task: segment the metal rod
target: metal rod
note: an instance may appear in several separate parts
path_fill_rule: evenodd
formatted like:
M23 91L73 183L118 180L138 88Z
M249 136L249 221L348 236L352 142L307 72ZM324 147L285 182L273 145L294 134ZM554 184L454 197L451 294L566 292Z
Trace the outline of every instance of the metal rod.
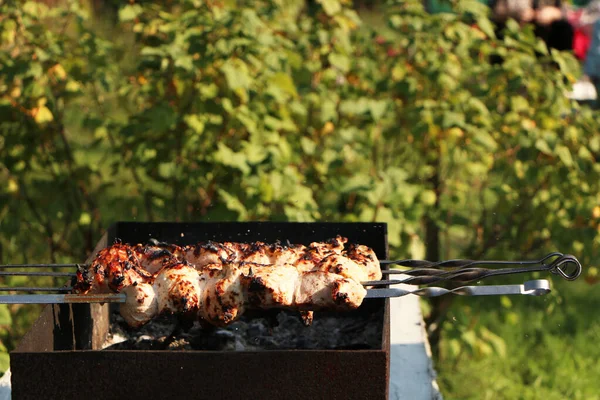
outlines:
M49 287L0 287L0 292L12 291L23 292L46 291L55 291L68 292L72 291L73 287L63 287L59 288Z
M60 272L26 272L22 271L12 272L0 271L0 276L36 276L59 277L72 277L76 276L76 273Z
M510 295L527 295L538 296L547 294L551 291L548 280L533 280L528 281L523 284L509 285L464 286L453 289L449 289L438 287L429 287L412 290L408 290L399 288L373 289L368 289L367 294L365 298L382 298L401 297L407 295L417 295L423 297L436 297L449 294L468 296Z
M424 260L404 259L406 260L381 260L378 262L382 265L388 265L393 264L413 268L464 268L479 265L524 265L543 264L550 259L554 257L560 257L565 254L558 252L553 252L538 260L511 261L483 260L458 259L435 262Z
M80 266L87 266L87 264L83 264L72 263L68 264L14 264L0 265L0 268L46 268L72 268Z
M0 304L51 304L74 303L124 303L126 300L126 295L121 293L122 294L49 294L27 295L0 295Z
M378 281L364 281L360 283L364 286L383 286L388 285L399 284L404 283L403 280L380 280Z
M487 277L521 273L526 273L540 271L547 271L553 274L558 275L567 280L571 281L576 279L581 275L582 267L578 260L573 255L564 255L560 253L551 253L540 261L547 261L553 257L558 257L548 264L533 261L531 262L516 262L519 264L542 264L535 266L496 269L464 267L449 271L441 270L430 268L421 268L417 267L410 270L385 270L381 272L386 275L393 274L403 274L411 277L402 280L398 280L388 284L399 283L416 284L420 285L452 280L453 281L465 282L476 281ZM512 262L494 262L509 264ZM479 264L484 264L488 262L476 262ZM475 265L472 262L467 265ZM444 262L434 264L440 265Z

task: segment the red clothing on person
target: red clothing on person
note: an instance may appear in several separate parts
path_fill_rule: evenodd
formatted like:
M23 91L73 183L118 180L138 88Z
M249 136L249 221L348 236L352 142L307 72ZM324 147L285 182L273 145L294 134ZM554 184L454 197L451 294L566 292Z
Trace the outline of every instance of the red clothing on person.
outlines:
M583 30L579 28L575 28L573 42L573 47L574 55L580 60L585 60L590 44L591 40L590 36L586 34Z

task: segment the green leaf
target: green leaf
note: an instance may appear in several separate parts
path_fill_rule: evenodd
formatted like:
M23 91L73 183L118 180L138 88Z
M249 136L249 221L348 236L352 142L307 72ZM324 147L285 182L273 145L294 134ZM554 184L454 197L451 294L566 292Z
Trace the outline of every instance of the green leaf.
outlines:
M163 47L152 47L146 46L148 47L143 47L140 52L140 55L145 56L154 57L152 56L164 57L168 55L168 54L167 50Z
M369 111L369 102L366 98L362 97L358 99L347 100L343 100L340 105L340 110L342 114L351 115L359 115Z
M187 71L192 71L194 68L193 59L191 56L187 55L183 55L176 58L175 59L174 65L183 69Z
M342 8L339 0L318 0L318 1L322 6L324 10L327 15L332 16L340 12Z
M215 161L227 166L232 167L241 171L245 175L250 174L250 167L248 166L246 157L244 154L235 152L229 148L223 143L219 142L217 151L214 155Z
M509 297L505 296L501 296L500 301L501 301L501 305L505 308L509 309L512 307L512 303Z
M573 165L573 160L571 154L569 150L566 146L561 145L557 145L555 149L556 154L557 154L560 159L565 165L569 167Z
M442 128L447 129L453 127L460 127L464 128L465 124L465 118L464 114L456 112L451 111L447 111L443 113Z
M147 162L156 158L157 154L157 150L153 148L145 148L143 152L141 157L141 161L146 162Z
M497 144L496 140L488 133L480 130L474 134L473 139L480 144L484 146L487 150L492 151L496 150L498 145Z
M119 20L123 22L134 20L136 18L143 12L142 6L138 4L134 4L132 5L127 5L120 9L119 12Z
M10 326L12 323L12 317L7 304L0 304L0 326Z
M2 352L1 354L0 352L0 372L3 373L9 369L10 365L10 358L8 353L6 353Z
M234 61L229 61L222 66L221 70L224 74L229 87L233 90L238 89L247 89L250 85L252 80L249 74L248 68L246 64L240 60L232 60Z
M68 80L66 85L65 86L66 91L71 92L73 93L78 92L81 90L81 85L78 81L72 80Z
M371 100L369 103L369 110L371 114L374 121L379 121L383 115L384 115L387 110L388 104L388 102L384 100Z
M372 187L373 183L373 179L369 175L365 174L356 174L346 180L344 184L340 189L342 193L350 193L364 190L368 190Z
M163 178L164 179L172 179L175 173L176 168L176 164L173 162L163 162L165 163L160 163L158 166L158 170L159 176Z
M586 160L591 161L593 160L593 156L591 152L585 147L580 147L578 153L578 157L582 160Z
M90 225L92 219L90 214L86 212L82 212L80 215L79 221L79 225L85 226Z
M247 219L247 212L246 208L239 198L229 193L223 189L217 189L218 194L223 200L226 206L229 210L237 212L239 217L239 220L243 220Z
M511 99L511 106L514 112L523 112L528 110L529 109L529 105L526 99L522 96L513 96Z
M473 97L472 97L468 99L468 104L474 109L482 116L484 117L488 117L490 113L484 102L477 98Z
M338 113L336 107L336 102L330 99L324 99L322 104L320 108L321 117L320 119L322 123L329 121L334 121L337 117Z
M204 132L205 124L199 117L200 116L193 114L192 114L184 116L184 120L189 127L197 134L201 134Z
M307 137L302 137L301 140L301 145L304 152L305 153L309 155L313 155L314 154L317 147L317 144L312 140Z
M422 240L416 235L412 235L410 242L410 257L414 259L424 259L426 254L426 247Z
M437 197L434 191L430 190L426 190L421 193L420 198L421 202L425 205L430 206L434 205Z
M261 143L246 142L244 145L244 150L243 152L246 158L246 162L251 165L255 165L259 164L265 160L268 156L267 148Z
M553 153L548 144L545 140L541 139L537 139L535 143L535 145L536 149L543 153L548 155L552 155Z
M477 21L477 25L481 31L487 35L488 37L493 39L496 38L494 27L491 21L487 18L478 18Z
M403 80L407 73L408 72L405 66L399 63L392 68L391 75L392 79L397 82Z
M334 66L344 73L349 71L350 67L350 62L349 58L344 55L337 53L331 53L328 57L329 62Z
M10 19L8 19L4 22L2 32L0 35L0 41L6 44L11 45L13 44L15 39L17 26L16 22Z
M26 1L22 6L23 11L28 14L35 17L40 18L44 17L45 13L47 12L48 8L45 4L34 1Z
M43 125L54 120L54 117L51 111L45 106L42 106L38 108L37 113L36 113L34 118L36 122L40 125Z
M276 74L271 78L271 82L285 93L297 98L297 93L296 88L292 79L289 75L282 72Z
M481 333L481 338L490 343L495 353L501 358L505 358L507 353L507 347L506 343L503 338L497 335L486 328L482 328ZM505 295L503 298L507 298Z
M465 332L461 335L462 340L469 345L471 349L474 349L478 340L476 335L474 331L470 330Z

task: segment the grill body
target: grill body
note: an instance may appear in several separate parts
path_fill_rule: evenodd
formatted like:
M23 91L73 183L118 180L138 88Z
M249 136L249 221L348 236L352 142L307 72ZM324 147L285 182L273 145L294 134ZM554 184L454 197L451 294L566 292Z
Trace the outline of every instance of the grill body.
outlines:
M184 351L98 350L106 338L110 322L109 305L48 305L15 351L11 352L12 389L13 399L129 399L267 399L387 399L389 394L390 324L389 299L368 299L355 313L381 313L378 321L383 327L380 348L369 350L281 350L231 352L211 351ZM248 242L255 241L273 242L277 240L306 244L341 235L353 242L367 245L374 249L380 259L388 259L387 230L386 224L370 223L288 223L284 222L212 223L153 223L119 222L110 227L97 245L98 250L112 243L118 238L127 243L145 242L151 238L183 245L207 240Z

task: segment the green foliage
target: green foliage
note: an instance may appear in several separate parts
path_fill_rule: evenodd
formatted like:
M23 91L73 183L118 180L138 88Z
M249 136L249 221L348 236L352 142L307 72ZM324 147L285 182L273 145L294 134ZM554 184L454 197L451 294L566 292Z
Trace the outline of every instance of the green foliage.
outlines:
M383 28L366 25L348 1L324 0L315 2L270 0L231 2L185 0L180 2L130 3L119 6L118 19L110 29L100 29L76 1L53 9L32 1L0 5L0 263L81 261L92 249L103 228L117 220L319 220L387 222L394 257L425 257L425 238L433 234L441 239L441 257L533 257L552 249L575 253L585 265L597 265L600 215L600 168L595 160L600 152L599 115L570 102L564 94L579 72L572 56L547 50L529 28L509 23L503 39L496 38L485 8L477 0L454 1L454 13L427 14L419 0L395 1L385 7ZM445 378L445 367L458 359L507 361L512 355L510 332L492 329L505 314L509 321L521 321L517 301L504 298L486 324L472 326L478 308L459 303L450 310L458 320L443 324L439 357L443 387L458 395L462 392ZM9 350L32 322L37 310L27 307L0 308L0 339ZM558 308L559 296L545 306ZM556 390L568 397L571 393L559 385ZM8 278L0 284L18 284Z
M574 283L559 282L554 289L560 292L562 298L551 297L542 302L537 299L513 299L515 308L506 309L499 306L497 299L480 299L476 301L458 300L444 329L444 336L450 339L442 342L437 368L439 372L438 381L444 390L445 398L452 399L591 399L599 399L597 377L600 371L596 361L600 352L593 344L600 333L600 320L597 316L598 291L582 282ZM497 351L490 351L485 347L494 345L483 336L477 335L475 348L470 347L474 340L461 340L460 335L467 335L471 332L484 332L492 327L494 336L501 337L505 347L505 355Z

